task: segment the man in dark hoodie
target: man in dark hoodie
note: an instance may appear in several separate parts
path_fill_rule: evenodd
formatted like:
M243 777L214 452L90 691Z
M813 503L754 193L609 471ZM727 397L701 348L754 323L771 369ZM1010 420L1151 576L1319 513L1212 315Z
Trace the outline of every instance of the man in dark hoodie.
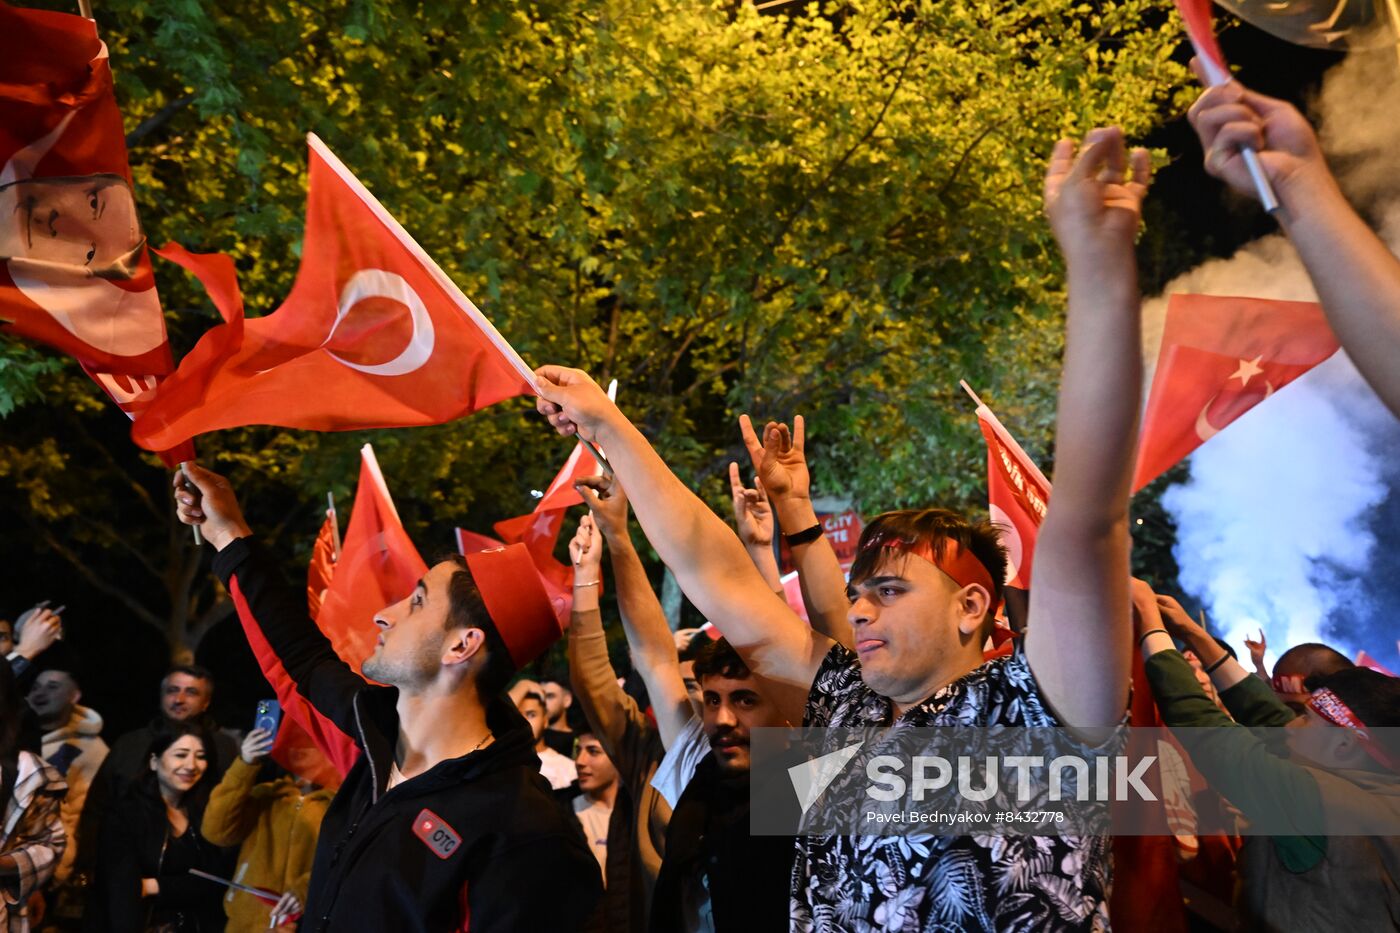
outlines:
M395 929L409 931L575 930L585 921L601 893L600 873L577 825L553 802L533 748L533 733L502 693L517 667L534 659L560 635L558 621L522 545L437 562L404 599L374 615L381 631L374 652L363 664L364 676L387 686L370 685L336 655L329 642L307 617L304 595L286 584L247 526L228 482L192 464L186 469L193 489L176 485L180 520L198 526L217 551L213 567L245 615L257 624L302 695L364 750L326 813L313 866L302 930ZM550 898L528 896L541 875L553 879Z

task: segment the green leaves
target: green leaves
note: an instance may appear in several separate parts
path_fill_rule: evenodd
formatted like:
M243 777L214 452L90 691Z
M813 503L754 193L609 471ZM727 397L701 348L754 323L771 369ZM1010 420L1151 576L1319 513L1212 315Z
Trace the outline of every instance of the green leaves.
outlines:
M866 512L909 503L983 507L981 440L956 380L971 379L1047 471L1060 335L1060 264L1040 214L1040 171L1054 138L1112 122L1139 138L1176 106L1185 71L1166 57L1179 40L1157 0L928 2L873 0L788 6L762 14L751 4L558 0L422 5L353 0L309 4L248 0L229 7L189 0L107 0L97 9L130 128L190 93L195 102L167 115L130 153L148 235L235 256L250 315L274 310L295 277L303 220L306 131L318 132L532 363L563 362L621 382L621 403L682 476L722 503L721 471L742 453L734 418L807 416L818 492L853 496ZM490 521L525 511L569 452L521 400L438 429L323 435L255 429L225 432L200 446L253 492L253 516L309 543L326 487L349 493L358 445L372 438L405 518L427 553L448 544L453 523L487 531ZM156 268L178 356L216 319L192 281L162 263ZM0 371L0 406L20 404L56 377L91 395L78 376L54 376L33 354ZM129 451L113 451L157 489L166 479ZM111 409L83 417L115 423Z

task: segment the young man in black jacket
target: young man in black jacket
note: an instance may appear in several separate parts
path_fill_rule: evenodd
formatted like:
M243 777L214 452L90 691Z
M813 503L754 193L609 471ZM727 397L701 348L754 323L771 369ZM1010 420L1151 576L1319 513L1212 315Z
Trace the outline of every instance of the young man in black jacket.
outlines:
M198 526L217 551L213 567L247 616L255 620L302 695L364 750L333 801L323 822L301 929L305 931L373 930L436 931L576 930L585 920L602 892L598 868L579 830L552 801L527 725L501 693L516 668L538 656L561 631L524 548L519 545L435 564L406 598L376 614L373 621L381 630L376 649L363 665L364 676L389 686L371 686L337 656L328 640L307 617L304 596L284 584L274 563L253 538L226 479L191 464L187 470L195 489L176 488L180 520ZM551 897L534 897L535 881L551 877Z

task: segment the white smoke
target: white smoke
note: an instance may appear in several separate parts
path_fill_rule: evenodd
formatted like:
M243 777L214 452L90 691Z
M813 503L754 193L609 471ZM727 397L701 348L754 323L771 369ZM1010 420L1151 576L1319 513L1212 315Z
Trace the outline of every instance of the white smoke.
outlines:
M1178 525L1177 557L1181 587L1206 605L1215 629L1244 657L1243 639L1264 630L1269 643L1268 665L1287 647L1306 641L1324 641L1352 657L1361 647L1386 662L1396 661L1394 611L1400 600L1400 583L1372 574L1379 552L1377 533L1388 529L1372 518L1393 493L1400 426L1362 380L1349 359L1341 352L1239 419L1191 456L1189 481L1167 489L1162 502ZM1394 251L1400 254L1400 87L1392 49L1384 54L1356 53L1328 74L1313 114L1331 162L1350 197L1371 216ZM1229 259L1209 262L1171 282L1165 291L1311 301L1317 298L1294 250L1281 234L1254 241ZM1155 359L1166 298L1158 298L1145 306L1149 359Z

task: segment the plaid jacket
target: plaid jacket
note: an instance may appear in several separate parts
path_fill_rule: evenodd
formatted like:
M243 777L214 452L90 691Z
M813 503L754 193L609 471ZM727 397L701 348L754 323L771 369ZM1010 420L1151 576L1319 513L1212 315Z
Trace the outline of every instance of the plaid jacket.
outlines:
M51 878L66 846L67 839L60 817L60 807L68 786L53 767L29 752L20 752L18 759L18 773L11 799L5 808L0 833L0 855L12 856L18 864L18 877L0 886L0 933L28 933L27 900Z

